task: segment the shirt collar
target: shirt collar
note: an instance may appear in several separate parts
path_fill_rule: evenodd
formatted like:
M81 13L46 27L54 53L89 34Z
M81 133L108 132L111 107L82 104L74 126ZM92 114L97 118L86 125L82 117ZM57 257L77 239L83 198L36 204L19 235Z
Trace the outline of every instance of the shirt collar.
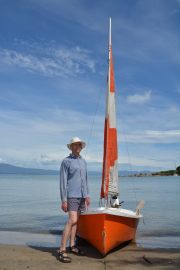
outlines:
M76 159L77 158L81 158L80 154L79 156L77 156L71 153L69 156L70 157Z

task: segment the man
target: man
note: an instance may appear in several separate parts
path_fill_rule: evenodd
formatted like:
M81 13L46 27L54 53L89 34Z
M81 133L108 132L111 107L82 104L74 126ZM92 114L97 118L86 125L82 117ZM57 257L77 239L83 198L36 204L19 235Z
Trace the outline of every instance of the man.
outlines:
M88 186L87 173L87 169L86 162L80 155L81 150L87 145L78 137L74 137L67 146L71 150L71 154L62 161L60 171L60 187L61 203L62 201L61 207L64 212L68 212L68 220L65 226L62 237L60 249L57 253L58 259L62 262L67 263L71 263L71 258L67 256L66 249L66 244L70 236L70 251L75 254L81 256L85 255L83 251L78 248L75 244L75 240L77 227L77 223L79 216L80 212L85 211L90 203L89 190Z

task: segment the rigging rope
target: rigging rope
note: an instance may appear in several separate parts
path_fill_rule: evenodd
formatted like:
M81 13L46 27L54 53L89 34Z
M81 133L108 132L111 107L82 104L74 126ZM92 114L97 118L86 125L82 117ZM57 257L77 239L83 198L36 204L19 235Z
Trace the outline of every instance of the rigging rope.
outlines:
M84 157L85 155L85 159L86 158L88 147L89 147L91 138L92 138L93 130L95 122L95 118L97 117L97 113L99 108L100 102L102 98L103 91L99 91L99 95L97 101L95 113L94 113L90 127L89 135L87 141L85 153Z
M125 129L123 131L123 127L121 125L122 134L124 138L125 142L125 146L127 153L128 158L128 162L130 169L130 171L133 171L133 165L132 167L131 157L129 149L129 146L127 140ZM136 206L138 202L137 200L136 189L135 184L135 180L132 180L131 182L132 188L134 195L135 200L136 202ZM119 97L120 99L120 93L117 91L116 90L117 96L117 101L118 99Z

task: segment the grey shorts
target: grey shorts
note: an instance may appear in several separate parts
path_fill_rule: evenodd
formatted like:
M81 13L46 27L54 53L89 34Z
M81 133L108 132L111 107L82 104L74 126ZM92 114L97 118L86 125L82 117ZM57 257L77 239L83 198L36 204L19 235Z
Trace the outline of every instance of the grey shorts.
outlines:
M86 209L85 202L85 198L69 198L67 199L68 207L68 211L73 211L80 212L80 213L85 211Z

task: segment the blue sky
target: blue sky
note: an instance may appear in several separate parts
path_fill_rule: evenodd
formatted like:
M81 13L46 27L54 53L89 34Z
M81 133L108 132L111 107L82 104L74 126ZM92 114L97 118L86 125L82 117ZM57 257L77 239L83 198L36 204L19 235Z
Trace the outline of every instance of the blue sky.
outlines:
M180 25L180 0L133 0L93 0L89 1L83 0L23 0L5 1L1 0L0 21L0 162L29 167L58 169L60 162L68 153L66 145L72 137L78 136L88 142L88 148L82 153L86 158L90 168L95 168L94 162L102 162L103 142L103 134L107 70L108 42L108 29L109 17L112 16L112 38L115 75L119 157L119 163L124 164L124 169L130 162L132 170L138 167L159 169L172 168L180 163Z

